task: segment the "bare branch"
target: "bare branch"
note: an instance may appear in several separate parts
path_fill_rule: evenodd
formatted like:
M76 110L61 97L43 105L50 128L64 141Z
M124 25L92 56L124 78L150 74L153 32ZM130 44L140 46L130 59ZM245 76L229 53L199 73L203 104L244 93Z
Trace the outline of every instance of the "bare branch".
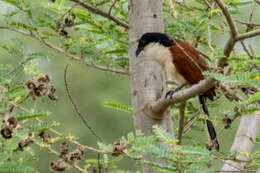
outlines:
M129 29L129 25L126 23L117 18L114 18L116 17L110 15L110 14L99 9L95 7L90 5L90 4L85 1L77 0L70 0L72 1L87 9L92 12L96 14L100 15L113 21L117 24L127 29Z
M255 113L243 116L242 117L240 121L240 124L237 131L233 144L231 148L230 153L232 153L236 151L245 153L244 155L242 154L236 157L236 159L246 161L248 160L248 156L247 158L246 155L249 155L254 145L256 137L258 134L260 127L260 118L259 114L260 112L255 112ZM234 162L230 160L226 161L222 169L222 172L229 171L243 171L244 169L245 162Z
M230 37L226 44L224 49L224 53L226 57L230 57L229 56L232 50L235 45L236 41L237 41L253 37L259 35L260 35L260 29L248 32L241 34L238 33L238 30L230 13L229 12L227 7L222 0L215 0L218 5L222 11L226 19L230 29L231 33ZM253 13L253 9L252 12L250 13Z
M238 35L238 31L231 15L229 12L227 7L222 0L215 0L218 5L222 11L227 21L230 28L231 33L233 38L234 38Z
M67 94L71 103L73 106L74 110L76 113L80 118L85 125L95 137L99 139L100 141L104 143L104 140L98 135L97 134L88 123L86 119L83 116L79 110L77 106L73 100L73 99L70 93L67 82L67 74L68 66L69 66L67 63L67 65L64 72L64 80Z
M235 39L237 36L239 34L235 24L231 15L229 12L227 7L222 0L215 0L218 5L222 11L225 17L230 28L231 35L230 36L230 37L225 46L224 51L225 56L227 56L228 57L234 46L236 41Z
M110 7L108 13L109 16L111 16L111 13L113 8L118 0L114 0L114 1Z
M173 2L182 7L187 9L191 11L195 11L197 9L192 8L181 2L179 2L175 0L173 0Z
M250 22L246 22L238 19L234 19L235 22L246 25L249 27L253 27L260 26L260 24L258 24Z
M215 79L211 78L207 78L194 85L189 88L181 90L172 95L172 97L171 98L167 98L163 97L156 101L150 103L146 105L145 110L149 116L150 116L154 119L158 119L159 120L163 118L164 117L159 117L157 116L162 116L164 112L167 108L170 105L182 102L187 100L199 94L203 93L214 86L215 84Z
M255 58L254 57L249 51L245 44L243 40L240 40L240 42L244 50L251 59Z
M259 29L252 31L241 34L239 34L238 37L237 35L235 39L238 40L250 38L255 36L260 35L260 29Z
M179 108L179 123L178 138L178 144L180 145L182 143L182 139L185 122L184 124L185 116L185 114L186 102L185 102L181 103L181 104Z
M260 4L260 0L255 0L256 3Z

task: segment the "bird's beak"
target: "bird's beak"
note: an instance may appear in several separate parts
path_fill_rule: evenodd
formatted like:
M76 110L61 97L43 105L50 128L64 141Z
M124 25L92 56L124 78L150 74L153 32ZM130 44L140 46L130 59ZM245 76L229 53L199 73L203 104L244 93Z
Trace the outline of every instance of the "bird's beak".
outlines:
M139 46L138 47L136 51L136 57L138 57L138 56L143 49L143 47Z

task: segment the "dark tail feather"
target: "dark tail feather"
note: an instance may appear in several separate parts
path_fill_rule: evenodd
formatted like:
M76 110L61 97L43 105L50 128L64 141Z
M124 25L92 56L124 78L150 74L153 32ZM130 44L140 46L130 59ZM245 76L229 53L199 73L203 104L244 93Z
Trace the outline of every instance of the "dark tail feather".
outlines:
M218 152L219 148L219 141L218 143L216 132L212 122L208 119L207 118L206 123L208 132L213 143L213 148L215 148ZM207 114L209 117L209 113L205 102L206 100L205 101L205 96L203 95L199 95L199 101L202 106L202 108L205 114Z
M216 133L215 129L212 122L211 121L207 119L206 121L208 132L213 143L213 148L215 148L218 152L219 148L219 144Z

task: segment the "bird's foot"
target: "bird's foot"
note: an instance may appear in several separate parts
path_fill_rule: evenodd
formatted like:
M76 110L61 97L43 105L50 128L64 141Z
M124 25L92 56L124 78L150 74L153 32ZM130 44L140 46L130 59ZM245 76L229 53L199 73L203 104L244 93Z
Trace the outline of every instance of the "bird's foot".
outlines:
M165 98L171 98L175 92L176 92L182 89L185 85L184 83L183 85L182 85L178 87L173 90L168 91L166 94Z

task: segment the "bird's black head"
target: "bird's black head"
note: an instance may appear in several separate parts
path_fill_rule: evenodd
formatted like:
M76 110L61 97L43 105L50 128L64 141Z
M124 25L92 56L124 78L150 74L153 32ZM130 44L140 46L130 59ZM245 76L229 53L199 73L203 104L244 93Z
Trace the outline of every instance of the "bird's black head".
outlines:
M162 45L166 47L168 47L172 45L173 44L173 40L169 38L166 34L162 33L154 32L150 32L152 33L147 33L143 34L139 41L138 46L136 52L136 58L144 48L146 46L150 43L152 42L161 44Z

